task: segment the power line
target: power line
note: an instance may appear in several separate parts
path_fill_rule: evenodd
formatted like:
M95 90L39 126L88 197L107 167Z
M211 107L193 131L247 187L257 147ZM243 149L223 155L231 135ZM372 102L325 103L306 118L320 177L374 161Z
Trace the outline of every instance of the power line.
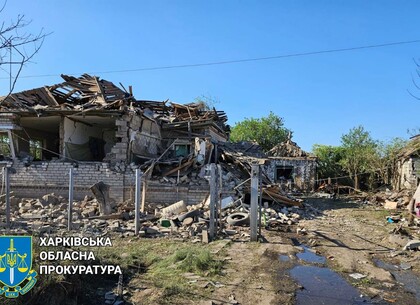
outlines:
M117 73L138 72L143 71L166 70L173 69L197 67L221 65L250 62L259 61L271 60L295 57L299 57L331 53L354 51L359 50L377 48L400 45L418 43L420 42L420 40L413 40L409 41L404 41L369 45L334 49L287 54L272 56L243 59L241 59L220 61L203 63L199 63L175 65L161 66L118 70L100 71L80 72L67 74L70 75L79 75L84 73L93 74L106 74ZM34 75L20 76L20 78L31 78L52 77L61 76L58 74L45 74L41 75ZM1 77L0 79L6 79L6 77Z

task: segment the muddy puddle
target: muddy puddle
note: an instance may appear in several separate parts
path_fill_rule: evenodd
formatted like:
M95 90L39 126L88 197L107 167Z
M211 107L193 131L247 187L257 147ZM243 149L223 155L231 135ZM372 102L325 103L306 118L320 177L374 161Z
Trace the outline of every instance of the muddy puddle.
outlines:
M314 252L308 247L303 245L299 246L302 247L304 251L296 254L297 258L306 262L311 263L321 264L325 264L326 260L326 258L322 256L318 255Z
M299 265L290 270L290 274L303 288L296 292L296 304L299 305L309 304L316 305L329 305L366 304L373 304L368 299L363 297L358 290L346 282L340 275L328 268L315 266Z
M292 240L294 245L302 248L303 252L297 253L296 258L305 264L299 264L292 268L289 272L294 279L302 288L296 292L296 305L303 305L310 304L313 305L333 305L369 304L373 304L369 298L363 296L360 292L337 273L325 266L326 258L317 254L309 247L298 243L297 240ZM282 261L282 256L279 256L280 261Z
M286 255L279 255L279 260L282 262L286 262L290 261L290 257Z
M400 266L386 263L378 259L373 260L377 267L384 269L390 272L394 276L395 280L403 286L405 290L414 294L417 300L420 300L420 281L417 275L410 270L411 266L407 266L401 265Z

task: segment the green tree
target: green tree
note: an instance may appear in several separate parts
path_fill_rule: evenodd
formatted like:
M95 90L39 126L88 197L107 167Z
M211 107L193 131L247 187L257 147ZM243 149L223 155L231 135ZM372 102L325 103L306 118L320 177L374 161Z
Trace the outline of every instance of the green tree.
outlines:
M359 176L364 173L372 170L372 162L376 155L377 142L373 140L369 132L365 130L363 126L359 126L353 128L346 134L341 137L341 141L344 152L344 155L340 162L343 168L350 176L354 183L354 188L359 189Z
M261 146L263 150L268 151L276 145L284 141L288 138L289 133L292 134L291 130L284 127L284 119L280 117L272 112L271 111L267 117L257 118L246 118L241 122L236 123L232 128L230 137L233 142L246 141L255 141Z
M318 177L322 179L338 177L343 176L344 171L340 163L344 155L344 149L340 146L333 146L318 144L314 144L312 150L313 154L317 157L317 169Z

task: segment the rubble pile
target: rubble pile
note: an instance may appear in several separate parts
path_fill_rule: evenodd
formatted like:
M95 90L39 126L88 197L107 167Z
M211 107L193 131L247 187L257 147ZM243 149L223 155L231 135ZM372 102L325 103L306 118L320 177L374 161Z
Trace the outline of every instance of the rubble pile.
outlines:
M156 210L156 214L159 218L143 222L140 232L141 236L157 237L158 236L170 236L194 242L202 242L207 243L208 239L210 218L209 199L199 204L187 206L182 200L167 207L162 207ZM221 200L221 208L219 221L217 223L218 237L231 239L237 241L245 241L249 240L249 205L244 203L240 199L235 201L230 196ZM288 226L298 224L301 219L309 219L318 216L320 212L308 205L292 206L287 206L283 204L264 202L264 206L261 210L261 222L263 227L272 229L281 226Z
M385 207L383 208L390 209L403 208L407 206L413 194L413 191L407 190L403 190L399 192L391 191L388 188L383 191L379 191L370 196L366 199L367 203L381 205Z
M140 220L141 226L139 234L142 237L159 237L168 236L194 242L209 242L210 199L208 198L201 203L194 205L186 205L182 200L168 206L148 206L154 208L154 212L140 214ZM52 234L67 230L68 201L64 197L50 193L38 199L11 197L12 231L18 233ZM73 201L72 216L72 228L83 234L106 234L111 232L122 237L133 236L135 231L134 216L134 203L128 201L112 206L112 212L108 215L101 215L98 200L87 195L82 201ZM219 218L217 225L217 235L222 238L228 238L234 240L245 241L249 240L249 205L243 202L242 198L235 199L230 195L220 201ZM316 217L319 213L316 209L289 198L293 202L299 203L299 206L265 201L261 210L261 224L268 229L298 224L300 220Z
M52 233L62 229L67 229L68 219L68 199L52 193L37 199L29 198L17 198L13 196L10 198L12 229L25 232ZM109 224L101 218L116 218L124 220L129 220L131 216L129 211L132 210L126 204L122 204L112 207L113 214L109 216L100 216L98 200L87 195L82 201L74 201L72 208L72 228L75 230L84 229L86 230L94 228L100 229L110 226L112 227L116 225L110 221ZM4 210L4 203L2 208Z
M219 143L217 148L219 157L216 171L219 199L225 190L230 194L217 203L217 235L239 240L249 240L249 203L251 168L253 164L263 164L265 159L240 150L228 143ZM153 237L171 235L172 237L205 242L209 242L210 198L193 205L187 205L182 201L164 206L157 206L149 202L147 212L140 217L141 226L140 235ZM117 204L109 201L108 188L105 184L99 182L90 188L96 198L86 196L82 201L74 201L72 208L72 228L81 232L104 234L112 232L126 236L134 235L134 205L131 200ZM212 151L216 145L197 137L195 150L185 156L175 156L165 152L160 157L144 163L141 167L144 172L144 190L147 194L147 182L156 181L162 184L197 186L209 187L211 172ZM52 194L48 194L38 199L19 198L11 197L12 221L15 227L23 230L44 233L49 233L68 228L68 203L66 198ZM297 224L301 218L311 217L301 201L286 195L279 185L273 185L263 171L260 181L264 206L261 210L261 224L269 228ZM221 114L196 112L190 111L191 115L212 119Z
M387 188L383 188L379 189L372 193L368 193L360 190L357 190L352 187L344 185L332 184L325 183L321 185L313 195L314 197L323 198L344 198L357 201L362 203L374 205L378 205L382 206L386 209L393 209L402 208L406 207L409 203L413 195L413 190L406 189L399 191L392 191Z

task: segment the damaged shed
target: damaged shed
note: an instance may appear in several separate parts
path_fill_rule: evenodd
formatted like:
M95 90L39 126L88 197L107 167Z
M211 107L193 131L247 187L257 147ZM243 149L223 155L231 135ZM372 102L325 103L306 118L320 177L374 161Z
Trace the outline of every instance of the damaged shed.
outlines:
M280 143L274 147L267 153L269 161L265 167L266 172L268 176L272 181L284 185L287 189L291 190L295 188L301 190L309 191L314 190L316 179L316 157L313 155L304 151L294 142L289 139L284 142Z

